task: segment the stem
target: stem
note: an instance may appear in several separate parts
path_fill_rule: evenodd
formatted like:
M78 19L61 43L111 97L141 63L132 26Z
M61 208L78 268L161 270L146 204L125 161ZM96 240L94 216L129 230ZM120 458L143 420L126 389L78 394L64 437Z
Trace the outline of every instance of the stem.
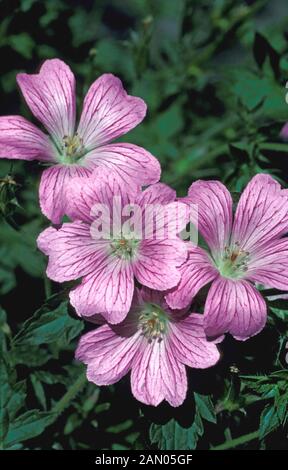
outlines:
M52 287L50 279L45 275L44 276L44 286L45 296L46 300L52 296Z
M288 152L288 144L280 143L271 143L268 142L259 144L259 148L262 150L266 150L278 152Z
M242 445L253 440L255 440L259 438L259 431L255 431L248 434L240 436L240 437L227 441L224 443L217 446L211 448L210 450L225 450Z
M70 403L74 398L81 390L85 385L87 383L86 372L83 372L69 389L66 393L58 402L54 407L52 410L52 412L59 416L70 404Z

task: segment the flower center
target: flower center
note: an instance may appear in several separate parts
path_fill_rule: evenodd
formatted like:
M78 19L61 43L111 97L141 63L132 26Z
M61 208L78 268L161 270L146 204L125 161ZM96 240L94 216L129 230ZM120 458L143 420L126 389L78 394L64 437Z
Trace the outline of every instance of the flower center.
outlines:
M221 260L217 264L219 271L222 276L227 278L238 279L243 277L248 268L249 256L250 256L249 252L245 251L240 248L239 242L235 242L234 246L231 247L225 246L224 254Z
M113 241L110 245L113 254L119 258L125 259L128 260L132 259L135 256L139 242L138 240L133 239L129 239L121 238L123 239L119 239L113 240Z
M139 328L143 336L148 339L149 344L154 340L161 342L163 338L167 331L168 323L168 317L162 308L155 304L145 304L145 305L139 317Z
M84 155L85 151L85 149L83 144L83 140L76 132L75 135L71 137L72 136L66 136L66 135L63 137L62 150L63 157L66 163L72 163L76 161Z

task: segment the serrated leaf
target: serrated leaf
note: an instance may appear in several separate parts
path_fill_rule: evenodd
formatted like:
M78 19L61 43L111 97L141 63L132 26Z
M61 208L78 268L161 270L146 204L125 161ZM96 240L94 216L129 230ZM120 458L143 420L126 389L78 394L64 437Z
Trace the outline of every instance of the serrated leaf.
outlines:
M203 435L203 425L202 420L198 412L197 414L196 412L194 421L192 425L188 428L184 428L179 425L174 419L170 420L167 424L163 425L152 424L150 428L150 439L152 444L156 444L159 449L164 450L192 450L196 448L199 437Z
M59 340L64 341L68 343L81 332L83 325L81 321L78 321L70 317L67 312L67 301L64 301L54 310L42 314L42 309L36 312L34 316L24 324L23 328L17 336L14 343L14 347L18 347L22 345L39 346L37 345L53 343ZM47 309L46 305L44 310Z

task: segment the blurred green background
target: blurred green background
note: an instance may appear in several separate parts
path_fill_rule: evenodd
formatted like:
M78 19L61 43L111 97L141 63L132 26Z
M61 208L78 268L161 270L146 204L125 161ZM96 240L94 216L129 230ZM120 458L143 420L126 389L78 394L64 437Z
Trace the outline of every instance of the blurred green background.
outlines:
M79 111L87 88L101 73L110 72L120 77L129 93L143 98L149 107L145 121L123 139L149 149L160 161L163 169L162 180L177 189L179 195L184 195L192 182L198 178L221 179L237 195L253 175L267 170L286 186L288 181L287 167L288 145L278 135L288 117L288 108L285 99L288 76L288 21L287 0L259 1L219 0L82 0L33 0L9 1L1 0L0 5L0 115L20 114L34 121L17 90L15 77L19 71L34 73L45 59L57 57L68 63L76 75ZM287 448L287 427L275 407L276 393L287 404L286 375L272 376L279 368L285 372L284 347L287 334L287 316L280 307L263 333L243 344L227 338L223 345L224 355L220 364L208 371L191 374L190 397L177 411L162 405L158 410L142 407L131 396L128 377L115 386L101 390L83 380L83 367L72 360L79 332L92 328L78 319L66 302L67 291L49 282L44 275L46 261L36 249L35 238L48 223L39 212L37 190L42 169L38 163L1 161L0 165L0 292L1 296L0 335L2 342L1 372L4 394L0 408L3 426L0 435L0 446L7 448L102 449L159 448L209 448L238 437L257 432L241 444L246 448ZM258 374L265 382L249 381L238 375ZM178 441L171 443L177 433Z

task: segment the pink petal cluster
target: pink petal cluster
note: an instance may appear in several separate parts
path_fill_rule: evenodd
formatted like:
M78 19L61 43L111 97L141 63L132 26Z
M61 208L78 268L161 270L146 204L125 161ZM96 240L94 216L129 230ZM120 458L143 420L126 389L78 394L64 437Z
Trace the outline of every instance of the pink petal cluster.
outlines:
M186 367L205 368L213 366L219 359L219 352L215 344L228 332L239 340L245 340L261 331L266 322L266 302L257 288L262 285L288 291L288 226L288 190L282 190L280 184L267 174L259 174L252 179L241 196L234 215L232 196L220 181L197 181L191 185L187 197L177 200L175 191L160 181L160 163L147 151L133 144L109 143L137 126L145 116L146 106L142 99L127 95L119 79L110 74L104 74L93 83L86 95L78 127L76 123L75 78L69 67L58 59L46 60L37 75L18 74L17 80L25 99L33 114L46 128L48 135L20 116L0 117L0 158L37 160L51 166L43 171L40 185L39 198L42 211L57 227L50 226L38 236L38 247L49 257L47 276L57 282L78 281L70 293L70 300L79 315L102 325L81 338L75 356L87 365L87 379L99 385L114 384L131 370L131 386L134 396L143 403L156 406L164 400L175 406L182 404L187 394ZM180 234L189 221L197 223L205 248L198 247L182 240ZM198 292L207 284L209 288L203 314L191 313L190 306ZM126 224L130 215L126 210L130 207L135 210L134 222L138 229ZM108 209L103 218L99 217L99 207ZM65 214L70 220L60 225ZM286 138L287 130L285 125L281 135ZM119 227L114 231L115 219ZM96 236L101 228L101 237Z
M181 280L176 289L167 294L166 299L171 308L177 309L187 307L201 288L212 281L204 307L204 326L207 336L217 338L229 331L237 340L244 340L260 332L265 327L267 312L265 300L255 287L255 283L288 291L288 238L283 237L288 231L288 190L283 190L278 182L268 175L259 173L250 181L240 198L234 217L232 213L232 197L224 185L217 181L197 181L191 185L186 202L198 204L198 221L199 231L210 250L198 247L190 249L188 260L181 266Z
M75 178L67 193L69 202L66 213L73 222L64 223L60 229L48 228L38 237L38 247L50 257L47 272L48 277L59 282L75 280L81 277L83 282L70 293L70 300L79 315L88 316L100 313L111 323L119 323L124 319L130 308L134 291L134 278L144 286L162 291L176 286L180 280L179 266L187 259L187 246L177 235L173 238L166 236L159 238L155 231L157 227L153 224L145 231L146 212L154 202L160 203L167 213L177 212L178 233L185 227L189 219L186 205L180 202L175 202L176 192L160 182L151 186L144 191L126 188L117 174L96 170L89 179ZM111 209L108 233L99 239L93 238L93 208L97 204L112 208L116 196L121 205L119 212L128 204L134 203L140 208L143 222L143 233L148 232L148 238L129 237L120 231L116 238L111 237L112 217L113 213Z
M181 405L186 397L187 389L187 378L185 366L202 369L213 366L219 359L219 352L215 344L207 341L203 327L203 315L195 313L173 312L168 306L164 299L164 294L145 288L140 290L136 289L131 309L124 322L119 325L104 325L84 335L81 339L76 352L76 358L88 365L87 372L88 380L98 385L106 385L113 384L118 381L131 370L131 386L133 395L141 402L150 405L157 406L164 400L174 407Z
M111 74L104 74L93 83L86 94L78 127L76 129L76 107L75 78L69 67L59 59L45 60L38 74L31 75L23 73L17 74L17 81L27 104L35 117L40 121L49 133L48 135L21 116L10 116L0 117L0 158L31 160L37 160L51 166L43 171L39 191L39 198L42 211L53 223L60 223L65 212L67 199L66 194L72 179L89 175L97 166L106 167L117 172L126 184L145 185L159 181L161 171L159 163L150 153L137 145L122 143L111 144L110 142L130 131L142 121L146 113L146 105L142 99L127 95L120 80Z

